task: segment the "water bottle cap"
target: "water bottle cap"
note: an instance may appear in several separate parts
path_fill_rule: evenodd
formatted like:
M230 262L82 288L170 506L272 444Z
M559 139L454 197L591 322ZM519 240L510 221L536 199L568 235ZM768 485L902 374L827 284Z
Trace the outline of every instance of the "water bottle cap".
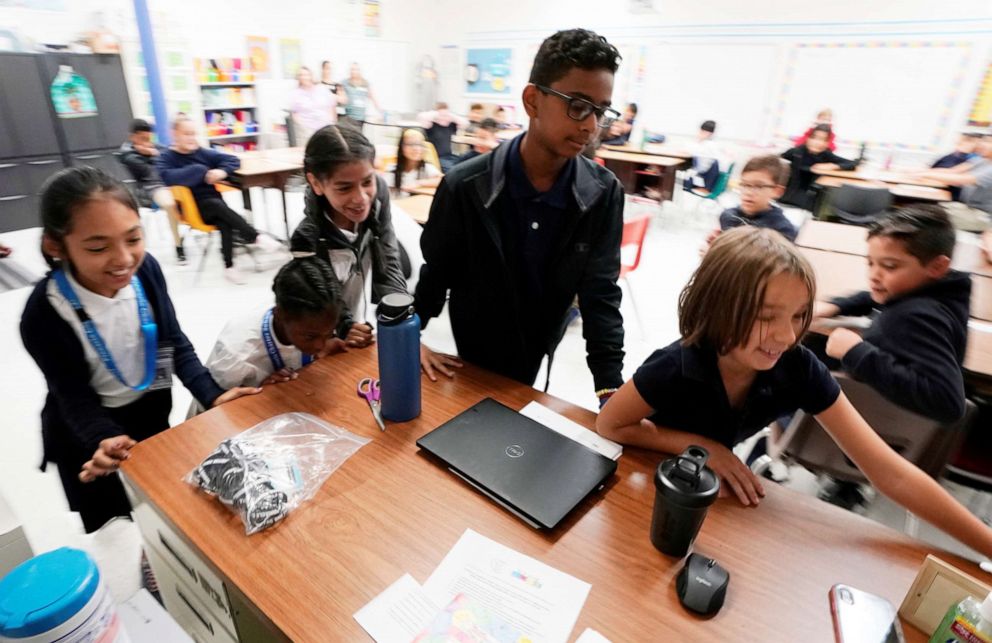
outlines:
M716 499L720 484L718 476L705 465L710 453L701 446L691 445L680 455L662 462L657 469L655 479L656 490L681 505L694 508L708 506Z
M377 315L381 323L392 323L404 319L413 313L414 297L406 293L391 293L382 297L377 309Z

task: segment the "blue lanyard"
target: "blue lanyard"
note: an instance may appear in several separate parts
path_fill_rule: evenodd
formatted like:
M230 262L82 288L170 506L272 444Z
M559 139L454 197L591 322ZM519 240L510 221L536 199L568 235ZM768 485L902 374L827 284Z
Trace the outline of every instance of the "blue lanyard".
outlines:
M149 388L155 376L157 351L157 327L140 280L135 276L130 280L136 295L139 318L145 349L145 374L141 383L136 386L129 385L117 367L114 359L91 319L85 311L78 297L63 270L57 269L52 274L61 293L77 314L89 341L107 369L123 386L136 391L143 391Z
M271 327L274 309L270 308L264 315L261 328L262 337L268 356L275 372L285 369L285 365L272 334ZM308 366L314 359L312 355L302 354L302 366Z

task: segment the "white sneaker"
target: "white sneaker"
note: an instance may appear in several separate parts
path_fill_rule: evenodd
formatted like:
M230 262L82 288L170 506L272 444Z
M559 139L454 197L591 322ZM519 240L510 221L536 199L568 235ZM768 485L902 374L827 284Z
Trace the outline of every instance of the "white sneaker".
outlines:
M244 285L246 282L239 272L234 266L224 269L224 276L226 280L236 285Z
M270 252L275 252L284 251L285 247L279 242L267 234L259 233L255 241L252 245L263 251Z

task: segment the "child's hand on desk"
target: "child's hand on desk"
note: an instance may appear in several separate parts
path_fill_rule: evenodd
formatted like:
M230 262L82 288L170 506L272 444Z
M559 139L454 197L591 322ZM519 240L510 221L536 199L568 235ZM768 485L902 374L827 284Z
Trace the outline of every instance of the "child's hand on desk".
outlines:
M84 464L78 476L81 481L85 483L91 482L100 477L108 475L118 469L121 462L129 457L129 451L137 442L125 434L102 440L92 459Z
M228 175L226 171L219 169L212 169L207 171L204 177L204 182L211 185L215 184L225 179Z
M372 329L370 325L363 323L354 323L349 330L345 340L346 346L355 347L365 347L369 345L374 341L372 333Z
M318 359L340 353L348 352L348 348L346 342L339 338L334 338L326 343L324 347L315 357Z
M836 359L842 359L846 353L855 346L863 341L862 337L850 329L844 328L836 328L829 335L826 346L826 354Z
M262 387L235 387L226 391L215 399L211 406L213 408L234 400L244 396L257 394L262 391Z
M283 368L273 373L261 383L263 386L291 381L298 378L298 373L288 368Z
M758 505L765 492L759 478L729 449L721 444L707 440L702 446L708 450L710 455L706 465L720 477L722 484L719 493L720 497L727 497L733 492L744 506Z
M420 351L421 366L424 372L431 381L437 381L435 369L450 378L454 377L454 373L449 367L459 368L463 365L457 357L441 353L435 352L422 344Z

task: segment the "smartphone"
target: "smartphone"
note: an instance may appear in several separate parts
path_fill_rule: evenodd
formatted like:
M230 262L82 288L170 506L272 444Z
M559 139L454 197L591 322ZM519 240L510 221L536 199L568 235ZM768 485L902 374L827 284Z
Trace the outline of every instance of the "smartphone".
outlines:
M890 602L879 596L841 584L832 586L829 595L836 643L905 643L897 612Z

